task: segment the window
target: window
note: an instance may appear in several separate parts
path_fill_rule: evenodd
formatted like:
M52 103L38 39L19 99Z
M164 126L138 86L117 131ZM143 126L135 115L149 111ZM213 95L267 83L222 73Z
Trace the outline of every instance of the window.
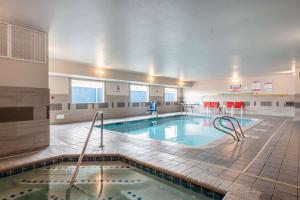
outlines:
M149 87L144 85L130 85L130 94L131 102L148 102L149 100Z
M72 80L71 86L72 88L72 103L99 103L104 102L104 84L103 82L95 81L76 80Z
M165 102L177 102L177 88L165 88Z

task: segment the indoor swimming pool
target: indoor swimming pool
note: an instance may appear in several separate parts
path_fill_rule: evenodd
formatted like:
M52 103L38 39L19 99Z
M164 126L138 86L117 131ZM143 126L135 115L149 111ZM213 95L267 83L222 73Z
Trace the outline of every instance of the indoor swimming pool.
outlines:
M6 177L0 178L0 200L8 200L12 199L23 200L44 200L48 199L57 200L111 200L165 200L169 199L176 200L198 200L221 199L223 195L218 195L210 191L205 191L201 188L186 182L183 185L182 181L175 184L172 177L161 174L154 174L148 173L141 169L131 166L119 161L95 161L91 162L86 162L81 167L74 187L68 192L67 189L70 177L76 166L76 162L60 163L36 169L30 170L26 172ZM206 196L201 193L206 192ZM171 181L168 181L168 176Z
M193 147L199 147L207 144L225 135L226 134L214 128L213 123L214 118L210 116L198 116L176 115L177 116L161 117L148 119L123 122L115 123L104 125L104 129L115 132L133 135L140 138L149 138L162 141L166 141L176 143ZM243 129L253 126L257 122L258 121L254 119L238 118L238 120L241 125Z

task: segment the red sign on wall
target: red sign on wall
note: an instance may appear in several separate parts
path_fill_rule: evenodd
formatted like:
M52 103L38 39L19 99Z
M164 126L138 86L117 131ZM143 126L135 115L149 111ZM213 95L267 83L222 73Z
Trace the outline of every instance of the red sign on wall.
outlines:
M241 85L230 85L230 92L241 92Z

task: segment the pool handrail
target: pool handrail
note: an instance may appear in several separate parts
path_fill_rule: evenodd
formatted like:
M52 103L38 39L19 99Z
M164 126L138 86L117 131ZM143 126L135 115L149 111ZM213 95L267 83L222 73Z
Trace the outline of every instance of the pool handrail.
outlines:
M239 131L237 131L234 124L231 120L232 119L224 118L221 117L220 121L220 125L221 127L229 130L235 132L236 136L237 134L238 139L242 136ZM230 123L231 125L231 127L229 126L224 125L222 122L222 120L224 120Z
M216 123L218 120L223 128L223 125L221 123L222 117L216 117L213 122L213 124L216 129L221 131L233 137L233 139L239 141L239 139L238 135L236 131L232 131L237 135L235 136L230 132L220 128L219 128ZM225 120L232 124L233 128L234 126L234 125L230 119L224 118L224 120ZM228 129L227 126L226 128Z
M78 172L82 162L86 149L91 136L91 134L95 125L95 123L100 113L101 119L101 128L100 126L101 132L101 138L100 147L104 147L103 142L103 119L104 121L103 112L101 111L97 111L94 116L94 118L91 127L90 127L88 135L84 144L84 146L82 150L77 163L76 168L72 176L71 177L69 187L70 189L73 186L75 181L78 174Z
M224 115L226 116L222 116L222 118L228 118L234 120L237 124L239 128L240 132L237 132L241 135L243 136L241 137L245 137L243 131L239 122L237 119L237 118L230 116Z

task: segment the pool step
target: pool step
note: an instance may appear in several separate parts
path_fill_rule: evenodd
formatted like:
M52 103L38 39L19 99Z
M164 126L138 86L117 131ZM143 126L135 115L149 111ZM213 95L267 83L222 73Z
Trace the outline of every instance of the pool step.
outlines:
M77 167L75 166L54 166L50 167L42 168L39 170L61 170L70 169L74 169ZM113 165L111 166L103 166L103 169L133 169L136 167L132 167L127 165ZM99 166L81 166L80 169L101 169L101 167Z
M112 179L102 180L98 180L92 179L94 180L88 179L83 179L81 180L75 180L76 184L95 184L103 182L103 183L110 184L124 184L129 185L145 182L140 179ZM20 181L19 184L28 185L45 185L52 184L50 185L59 184L67 185L69 184L69 180L32 180L24 179Z

